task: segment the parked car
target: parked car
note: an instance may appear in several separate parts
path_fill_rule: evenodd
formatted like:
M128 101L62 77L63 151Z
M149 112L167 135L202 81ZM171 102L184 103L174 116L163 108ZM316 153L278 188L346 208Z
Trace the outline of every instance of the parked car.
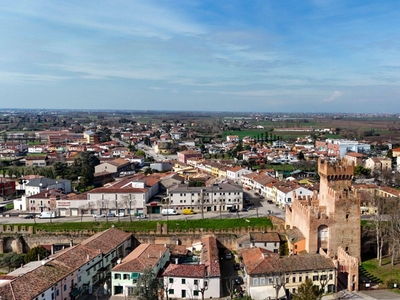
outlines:
M144 219L148 217L144 214L141 214L136 217L138 219Z
M225 259L228 260L232 259L232 253L228 251L229 252L225 252Z
M233 207L229 209L229 212L233 213L238 211L237 208L233 208Z
M93 217L96 218L104 218L105 216L105 214L94 214Z
M116 217L115 213L109 213L108 212L107 217Z
M26 215L22 218L27 219L34 219L34 215Z
M267 203L272 204L273 204L273 201L269 199L268 201L267 199Z
M248 212L248 209L245 207L244 206L241 210L241 212Z
M121 217L125 217L125 213L123 212L121 212L117 214L119 215L117 216Z
M240 285L244 284L244 281L242 277L238 276L235 278L235 283L236 285Z
M240 270L240 264L238 263L234 263L233 266L233 268L235 271Z

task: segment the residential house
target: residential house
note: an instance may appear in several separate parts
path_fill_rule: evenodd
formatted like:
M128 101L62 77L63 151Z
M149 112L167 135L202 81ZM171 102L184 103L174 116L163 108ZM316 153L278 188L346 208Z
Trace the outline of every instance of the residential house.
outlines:
M25 192L25 196L30 196L36 194L37 194L46 190L54 189L58 189L64 191L64 193L70 193L71 191L71 182L70 180L60 179L54 179L43 177L39 177L41 178L35 178L24 184Z
M168 190L169 200L168 207L174 209L179 212L185 209L192 209L198 212L205 211L213 211L218 212L227 211L232 208L241 209L243 206L243 189L225 182L221 184L217 184L210 187L190 187L184 184L180 184L171 188Z
M252 171L247 169L245 169L239 166L233 166L235 167L228 168L226 172L226 177L231 180L235 182L240 182L242 175L252 173Z
M162 275L164 282L164 293L170 298L206 299L217 298L221 298L221 272L220 268L217 241L215 237L205 236L198 245L193 245L193 249L199 249L200 253L200 264L170 264Z
M335 266L332 260L321 255L317 254L312 254L294 255L282 257L265 249L259 248L252 248L242 251L243 264L244 268L247 292L252 299L258 300L265 299L269 297L274 298L276 294L275 285L283 281L285 282L285 291L282 287L279 291L279 297L288 296L297 292L300 285L307 279L311 279L315 285L319 286L324 285L324 292L334 292L336 285L336 271Z
M130 250L132 245L132 234L112 228L105 231L100 232L85 240L81 244L61 251L35 264L31 264L28 268L22 267L11 273L0 285L0 294L3 300L39 299L48 300L62 300L66 299L75 300L81 295L93 294L93 286L101 280L106 280L110 273L111 268L116 264L117 260L125 257Z
M106 161L105 161L96 166L95 167L95 173L97 173L106 172L116 174L118 177L121 172L128 172L134 170L134 168L133 164L129 161L121 158L116 158L118 159L114 159Z
M194 150L185 150L187 151L182 151L177 153L178 157L177 158L178 162L187 163L187 160L190 159L197 158L195 159L200 159L203 157L202 153Z
M155 275L159 274L160 270L163 269L170 258L170 253L168 248L163 245L153 244L141 244L136 248L113 268L111 274L111 295L123 294L126 297L131 296L139 278L144 271L150 267Z
M286 230L286 233L285 233L288 245L289 253L295 255L302 253L306 251L306 239L298 228L294 227L294 228Z
M37 167L45 167L47 164L47 155L29 155L25 157L25 164L26 166Z
M300 186L297 182L285 181L279 181L278 183L274 184L274 188L276 196L275 201L275 202L280 208L285 209L286 204L287 205L291 205L295 197L299 196L304 197L312 197L314 193L313 191L307 189L307 188Z
M348 152L344 157L349 165L353 164L353 162L355 166L362 166L363 164L363 158L366 156L362 153L352 152Z
M282 242L278 233L276 232L250 232L241 238L237 241L238 249L258 247L258 248L262 248L270 251L274 253L279 253L279 249Z
M238 142L239 140L239 136L235 135L229 135L226 137L226 141L229 142Z
M376 173L384 172L387 171L391 172L392 170L392 161L390 158L386 157L369 157L365 162L365 167L370 169L371 170L371 174Z
M158 193L160 180L153 176L146 176L141 174L136 176L126 177L122 180L110 183L103 187L94 189L88 192L87 197L88 202L87 205L93 209L97 209L97 212L101 214L113 213L117 214L123 212L131 215L138 214L147 214L149 210L153 213L160 213L160 206L153 206L148 203L151 198Z

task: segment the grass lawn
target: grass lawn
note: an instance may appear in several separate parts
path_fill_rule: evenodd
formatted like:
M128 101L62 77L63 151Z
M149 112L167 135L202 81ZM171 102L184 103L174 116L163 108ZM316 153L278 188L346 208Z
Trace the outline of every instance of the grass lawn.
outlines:
M379 261L375 258L368 259L362 262L362 266L372 275L382 280L383 284L388 285L388 288L393 288L393 283L396 282L399 287L400 281L400 262L393 266L391 266L390 261L390 257L385 257L382 261L382 266L379 266Z
M174 220L172 215L169 221L163 221L135 220L132 222L127 221L119 222L117 217L109 218L107 222L103 220L99 222L94 221L88 222L50 223L49 219L48 223L32 224L28 224L34 226L35 230L43 230L49 232L61 231L65 230L67 231L90 230L99 231L107 229L114 225L114 227L125 231L132 232L156 230L157 223L163 224L167 222L169 230L174 230L179 229L180 231L198 228L209 229L231 229L251 226L266 227L272 228L272 222L267 218L251 218L229 219L222 219ZM27 226L27 224L14 224L21 226Z

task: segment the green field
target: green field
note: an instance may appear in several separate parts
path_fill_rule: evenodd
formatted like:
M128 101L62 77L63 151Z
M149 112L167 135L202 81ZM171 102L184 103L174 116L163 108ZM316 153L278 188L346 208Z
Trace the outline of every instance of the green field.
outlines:
M99 231L107 229L113 226L122 230L130 232L141 232L145 231L156 230L157 223L163 224L168 223L168 230L176 230L183 231L197 228L222 230L246 227L265 227L273 228L270 219L264 217L256 218L223 219L175 220L165 221L135 220L132 222L126 221L118 222L118 218L108 218L108 222L104 221L98 222L94 221L90 222L79 222L57 223L50 223L50 219L48 223L32 224L15 224L9 226L34 226L34 230L40 230L48 232L65 231L73 231L88 230Z

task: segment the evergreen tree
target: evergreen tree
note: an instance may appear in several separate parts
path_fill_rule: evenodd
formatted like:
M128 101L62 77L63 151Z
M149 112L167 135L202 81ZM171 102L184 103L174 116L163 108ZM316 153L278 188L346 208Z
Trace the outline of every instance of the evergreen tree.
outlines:
M318 286L314 285L312 280L311 279L307 279L304 283L299 286L298 291L297 293L292 296L292 300L318 300L322 294Z
M136 296L138 300L154 300L158 299L158 290L161 286L161 284L159 280L157 280L156 275L153 271L152 268L146 268L140 276L137 282L136 286L133 291L134 296Z

